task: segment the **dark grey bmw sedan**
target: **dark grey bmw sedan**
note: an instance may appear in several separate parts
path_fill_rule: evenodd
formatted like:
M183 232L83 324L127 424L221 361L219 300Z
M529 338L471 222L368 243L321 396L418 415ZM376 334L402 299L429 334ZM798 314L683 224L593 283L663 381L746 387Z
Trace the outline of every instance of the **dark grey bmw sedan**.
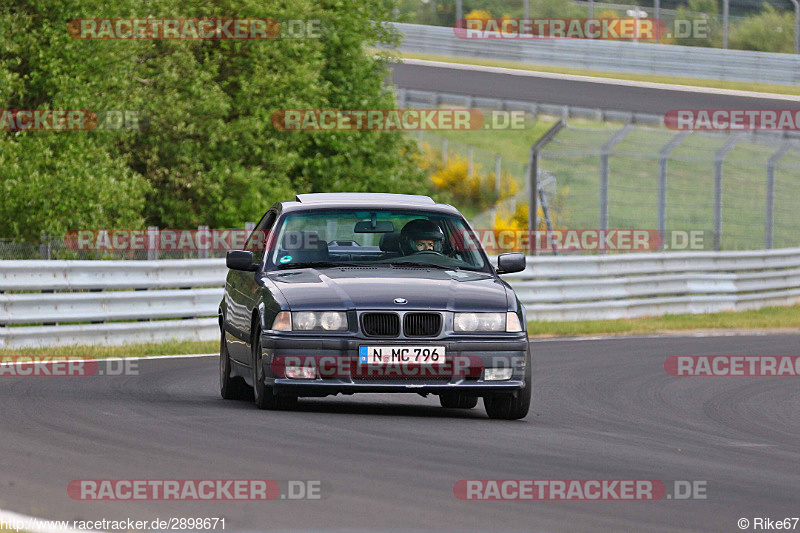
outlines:
M494 268L464 217L452 206L437 203L425 196L361 193L298 194L295 201L277 202L266 213L248 239L245 249L227 252L228 273L224 296L219 308L221 396L226 399L253 398L261 409L291 409L301 397L369 392L437 395L444 408L470 409L482 398L489 418L520 419L528 414L531 396L531 358L524 309L510 286L498 276L525 269L525 255L517 253L500 255Z

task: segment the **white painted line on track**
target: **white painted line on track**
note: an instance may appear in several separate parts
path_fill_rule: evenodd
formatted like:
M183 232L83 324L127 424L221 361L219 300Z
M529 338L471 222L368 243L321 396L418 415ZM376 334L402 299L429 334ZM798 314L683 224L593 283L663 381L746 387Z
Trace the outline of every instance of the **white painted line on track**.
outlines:
M4 361L4 359L23 358L28 358L47 357L49 356L22 355L0 355L0 366L31 364L46 364L66 362L72 362L113 361L148 360L177 359L186 358L218 357L219 354L190 354L174 355L152 356L111 357L103 357L83 359L74 358L68 359L52 359L12 361Z
M653 89L731 96L800 102L800 95L791 95L705 87L617 79L579 75L574 75L498 67L405 58L400 58L401 62L411 65L427 66L501 74L552 79L581 82L596 83Z
M642 335L605 335L578 337L556 337L544 338L530 337L531 343L552 342L569 342L573 341L577 342L611 340L671 339L680 338L703 338L745 336L799 335L800 335L800 330L782 331L757 331L736 330L732 331L712 332L700 332L692 333L689 331L685 332Z

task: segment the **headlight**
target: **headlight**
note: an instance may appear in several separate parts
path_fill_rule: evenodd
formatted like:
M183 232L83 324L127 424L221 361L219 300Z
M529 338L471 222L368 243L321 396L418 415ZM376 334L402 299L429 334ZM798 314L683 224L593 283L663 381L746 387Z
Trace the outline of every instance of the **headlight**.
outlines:
M292 331L292 317L290 312L286 311L280 311L276 316L273 322L272 326L272 330L281 331Z
M454 330L457 332L474 332L478 331L485 332L500 332L505 331L505 326L506 318L504 313L455 313L454 322Z
M513 312L506 313L454 313L454 331L459 332L521 332L522 328L517 315Z
M508 312L506 315L506 332L519 332L523 331L523 329L518 316L516 312Z
M311 331L315 330L332 331L342 331L347 330L347 318L345 312L332 311L320 312L312 312L305 311L301 312L292 312L292 329L296 331Z

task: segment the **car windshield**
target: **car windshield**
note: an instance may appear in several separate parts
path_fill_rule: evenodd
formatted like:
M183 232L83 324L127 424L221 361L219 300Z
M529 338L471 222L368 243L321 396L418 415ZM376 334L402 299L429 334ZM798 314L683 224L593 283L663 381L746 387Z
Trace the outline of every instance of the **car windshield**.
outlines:
M373 266L459 269L488 272L489 268L475 238L469 238L471 232L462 217L412 210L349 209L291 213L285 216L277 228L274 247L270 255L270 266L280 269L368 265Z

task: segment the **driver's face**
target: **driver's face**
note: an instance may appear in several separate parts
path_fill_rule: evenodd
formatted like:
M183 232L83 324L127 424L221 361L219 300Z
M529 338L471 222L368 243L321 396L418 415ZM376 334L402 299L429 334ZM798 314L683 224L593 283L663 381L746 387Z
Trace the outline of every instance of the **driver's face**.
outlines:
M418 251L434 250L434 240L416 240L415 244Z

